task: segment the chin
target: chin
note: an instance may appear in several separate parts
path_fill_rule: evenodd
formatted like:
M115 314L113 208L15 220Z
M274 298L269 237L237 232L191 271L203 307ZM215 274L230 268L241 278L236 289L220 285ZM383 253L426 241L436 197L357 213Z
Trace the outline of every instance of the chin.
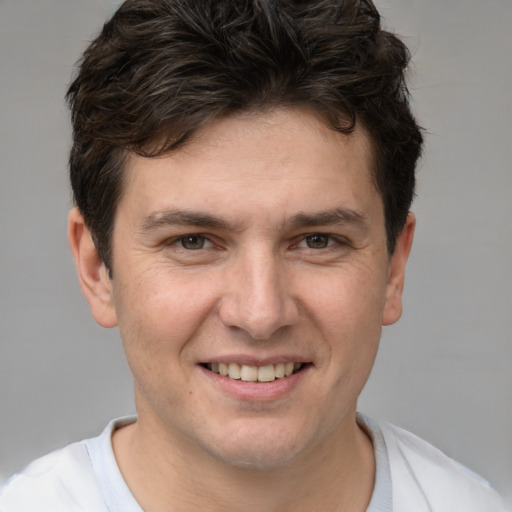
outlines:
M293 450L287 450L282 447L278 450L266 450L256 449L253 447L244 446L242 447L233 447L221 452L217 448L212 455L227 465L241 469L262 470L269 470L281 468L289 464L298 454Z
M293 432L283 428L277 430L268 426L260 426L256 428L243 428L231 433L225 432L225 436L210 443L208 447L204 446L211 456L233 467L260 470L268 470L285 466L298 457L306 450L308 444L303 433Z

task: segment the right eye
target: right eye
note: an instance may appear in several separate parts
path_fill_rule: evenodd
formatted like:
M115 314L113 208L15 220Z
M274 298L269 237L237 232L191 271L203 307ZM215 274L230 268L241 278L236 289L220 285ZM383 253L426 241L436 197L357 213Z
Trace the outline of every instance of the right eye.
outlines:
M326 248L331 245L332 245L333 241L329 235L321 234L313 234L305 237L305 242L308 248L315 249L322 249Z
M176 241L178 243L185 249L190 250L198 250L210 247L213 245L205 236L198 234L189 234L178 238Z

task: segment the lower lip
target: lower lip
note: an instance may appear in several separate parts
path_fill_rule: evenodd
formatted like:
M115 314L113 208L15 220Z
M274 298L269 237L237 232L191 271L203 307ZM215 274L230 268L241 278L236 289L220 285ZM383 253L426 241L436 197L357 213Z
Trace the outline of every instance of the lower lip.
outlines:
M304 377L310 370L309 365L288 377L280 378L270 382L261 383L257 382L248 382L229 378L212 372L201 366L198 367L208 379L218 388L223 392L239 400L261 402L277 400L284 397L293 391Z

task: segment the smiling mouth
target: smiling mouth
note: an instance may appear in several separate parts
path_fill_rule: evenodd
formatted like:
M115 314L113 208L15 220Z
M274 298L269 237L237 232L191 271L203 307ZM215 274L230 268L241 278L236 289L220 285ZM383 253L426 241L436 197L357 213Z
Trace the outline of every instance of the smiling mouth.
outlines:
M288 377L303 370L308 364L289 362L287 363L280 363L261 366L257 366L234 363L207 363L200 365L213 373L235 380L239 380L247 382L259 382L264 383Z

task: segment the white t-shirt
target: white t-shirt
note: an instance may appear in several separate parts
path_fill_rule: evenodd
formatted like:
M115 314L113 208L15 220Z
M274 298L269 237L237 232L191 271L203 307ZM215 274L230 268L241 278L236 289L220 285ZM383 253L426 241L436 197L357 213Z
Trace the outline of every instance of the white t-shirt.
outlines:
M358 422L371 438L374 449L376 464L375 486L367 512L511 512L485 481L429 444L410 433L389 424L379 424L358 413ZM0 490L0 512L144 512L131 493L122 476L115 460L111 442L112 431L123 425L133 422L136 418L121 418L110 423L100 436L69 445L33 462L22 472L9 479Z

